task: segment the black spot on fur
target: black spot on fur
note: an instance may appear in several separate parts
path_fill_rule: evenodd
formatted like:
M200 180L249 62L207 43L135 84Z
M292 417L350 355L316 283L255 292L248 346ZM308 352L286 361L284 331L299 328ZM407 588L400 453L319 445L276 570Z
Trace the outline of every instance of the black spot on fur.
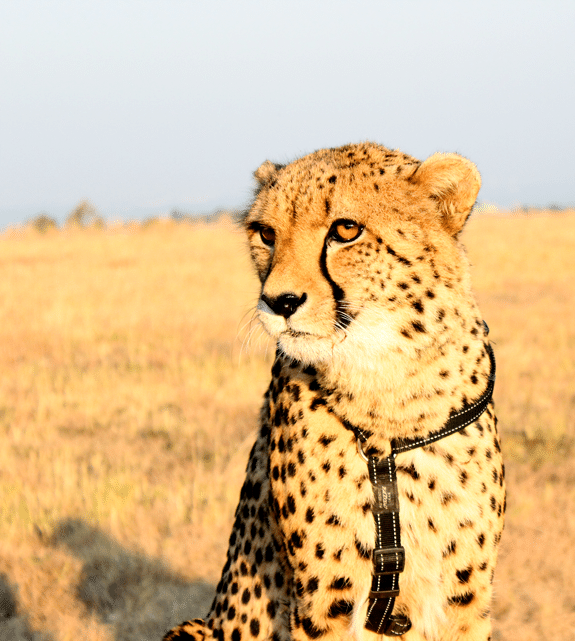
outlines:
M319 381L318 383L317 379L313 379L309 384L309 390L314 391L318 391L320 388Z
M320 397L315 397L312 401L310 405L310 410L315 411L318 407L327 405L327 403L325 399Z
M293 546L293 547L297 549L301 549L303 546L303 540L304 536L297 532L293 532L289 540L289 541Z
M474 599L476 595L472 592L467 592L461 595L456 595L448 598L448 604L458 606L466 606L470 604Z
M252 636L256 637L259 635L260 629L260 625L259 620L254 618L255 619L251 619L250 624L250 632Z
M443 557L446 558L450 556L456 552L456 548L457 546L456 542L452 540L447 547L443 552Z
M405 466L399 465L396 468L398 472L406 473L407 474L414 480L419 480L420 476L413 463L412 462L409 466Z
M345 600L339 600L333 602L330 607L327 614L328 618L336 618L343 615L349 615L353 610L353 603Z
M305 633L309 638L316 639L324 635L325 631L318 628L314 625L312 621L309 617L305 617L302 621L302 627Z
M333 514L327 519L326 524L328 525L340 527L342 526L342 523L338 516L334 514Z
M280 360L278 358L273 365L272 370L272 375L275 379L276 378L280 375L282 365Z
M317 590L319 585L319 581L318 577L315 577L315 576L310 578L307 585L307 590L309 594L313 593Z
M396 253L395 250L388 245L386 245L386 249L388 253L389 254L395 257L398 261L399 262L407 266L411 266L411 261L410 261L404 257Z
M457 570L456 573L458 580L461 584L467 584L469 581L471 574L473 570L472 566L470 566L463 570Z
M302 581L298 578L296 582L296 592L299 597L303 597L304 593L304 587Z
M356 538L355 541L355 546L358 553L361 558L366 559L370 559L371 557L371 550L366 547Z
M329 587L334 590L344 590L352 587L352 580L348 577L338 577L333 579L333 580Z

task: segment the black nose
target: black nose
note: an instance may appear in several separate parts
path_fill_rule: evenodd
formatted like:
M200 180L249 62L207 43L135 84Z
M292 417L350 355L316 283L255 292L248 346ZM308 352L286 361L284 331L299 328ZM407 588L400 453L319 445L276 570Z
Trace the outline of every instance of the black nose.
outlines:
M304 303L307 298L307 294L303 293L300 297L292 293L286 293L275 298L271 298L262 293L261 300L264 302L278 315L284 316L287 319Z

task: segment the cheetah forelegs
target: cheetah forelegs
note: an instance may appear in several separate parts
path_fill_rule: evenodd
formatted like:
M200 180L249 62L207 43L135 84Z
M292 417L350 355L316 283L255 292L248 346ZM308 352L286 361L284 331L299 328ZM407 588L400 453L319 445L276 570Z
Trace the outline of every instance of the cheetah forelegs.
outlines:
M206 634L206 627L205 622L201 619L195 619L191 621L186 621L171 630L163 637L163 641L187 640L204 641Z

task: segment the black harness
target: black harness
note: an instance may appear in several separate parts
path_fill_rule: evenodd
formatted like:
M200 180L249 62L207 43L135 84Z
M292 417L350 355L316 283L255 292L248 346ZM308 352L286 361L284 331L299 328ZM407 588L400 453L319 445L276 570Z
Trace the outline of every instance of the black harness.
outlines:
M399 594L399 574L404 570L405 554L400 537L399 504L395 459L397 454L433 443L458 431L476 421L487 408L492 396L495 380L495 359L492 347L486 345L491 365L488 385L483 395L475 402L467 405L461 410L451 415L442 429L421 438L396 440L391 440L391 454L386 458L381 460L373 456L366 456L361 445L367 441L367 437L360 428L347 425L356 435L359 453L367 463L374 496L374 501L372 510L376 528L376 544L373 553L373 573L365 628L376 633L388 636L401 636L411 628L411 622L407 616L393 613L395 599Z

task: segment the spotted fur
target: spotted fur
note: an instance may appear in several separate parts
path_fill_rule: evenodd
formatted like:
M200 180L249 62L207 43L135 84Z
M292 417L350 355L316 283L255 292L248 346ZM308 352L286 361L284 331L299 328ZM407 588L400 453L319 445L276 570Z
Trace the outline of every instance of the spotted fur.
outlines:
M277 342L277 353L261 413L259 433L251 454L217 594L205 621L186 622L166 635L165 639L215 638L220 641L372 639L375 635L364 628L375 541L371 486L350 425L361 429L369 437L364 449L371 455L387 456L392 438L420 436L440 429L452 413L483 395L489 374L488 339L470 285L467 262L458 237L479 191L480 179L474 164L456 154L436 154L424 162L369 142L316 152L285 166L265 162L255 173L258 184L255 200L244 219L253 261L262 284L257 316ZM431 445L397 455L402 541L407 555L395 611L407 614L413 624L404 641L488 641L491 633L490 610L493 577L505 506L504 470L492 403L478 420L461 431Z

